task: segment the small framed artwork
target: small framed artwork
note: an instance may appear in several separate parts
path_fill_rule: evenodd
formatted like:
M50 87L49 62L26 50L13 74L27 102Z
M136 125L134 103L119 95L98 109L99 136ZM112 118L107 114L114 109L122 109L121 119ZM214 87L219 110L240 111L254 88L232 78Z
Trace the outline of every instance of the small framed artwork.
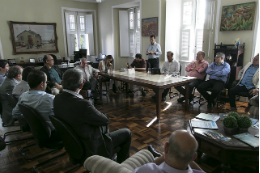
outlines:
M56 29L56 23L47 23L25 22L16 22L10 21L10 27L14 54L26 54L45 53L58 52L57 38Z
M158 17L154 17L152 18L148 18L142 19L142 36L148 36L153 35L158 36Z
M236 5L223 6L222 9L221 22L220 27L220 31L237 31L248 30L252 30L253 26L255 11L255 2L248 2L250 3L234 4Z
M43 62L43 57L38 57L37 60L38 58L38 62Z

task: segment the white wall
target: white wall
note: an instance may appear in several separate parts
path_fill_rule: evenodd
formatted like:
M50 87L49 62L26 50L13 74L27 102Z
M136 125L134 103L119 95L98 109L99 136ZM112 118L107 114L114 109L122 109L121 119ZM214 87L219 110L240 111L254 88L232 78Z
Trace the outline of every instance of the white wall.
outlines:
M126 62L130 61L130 59L122 57L119 57L118 50L118 43L119 45L118 38L118 29L115 27L118 27L118 16L117 14L118 8L115 7L119 5L132 2L136 2L136 0L108 0L98 4L99 38L99 48L100 52L108 55L109 54L113 55L115 60L115 68L117 69L125 65ZM140 0L141 19L142 18L157 17L161 16L164 18L158 18L159 23L157 27L164 31L165 20L165 10L163 11L160 9L165 9L165 0ZM148 59L145 53L147 47L150 43L150 37L141 37L141 52L144 59ZM159 36L156 40L159 44L160 43L163 51L163 55L160 56L160 58L163 62L160 62L161 67L165 59L164 58L164 32L161 32ZM160 11L164 15L159 15Z
M97 10L97 4L91 3L80 2L69 0L24 0L20 1L14 0L0 0L0 38L2 43L4 58L7 59L15 59L19 63L20 57L24 57L25 61L29 62L29 58L43 57L44 54L23 54L13 55L13 51L9 23L9 21L28 22L51 23L57 23L57 28L58 46L59 52L54 54L63 57L65 56L65 52L63 32L62 21L61 7Z

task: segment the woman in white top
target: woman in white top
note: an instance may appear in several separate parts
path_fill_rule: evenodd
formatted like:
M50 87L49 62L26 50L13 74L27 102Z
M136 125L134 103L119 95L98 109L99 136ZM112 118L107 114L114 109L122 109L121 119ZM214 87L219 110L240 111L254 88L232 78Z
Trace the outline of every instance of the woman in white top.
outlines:
M113 59L112 55L107 55L105 59L104 60L99 62L99 64L98 68L100 72L104 72L107 73L109 69L111 73L112 69L113 71ZM102 77L102 81L104 82L108 81L110 82L109 87L109 93L111 94L115 94L117 90L118 86L118 82L108 78ZM115 84L114 88L113 85L113 84Z

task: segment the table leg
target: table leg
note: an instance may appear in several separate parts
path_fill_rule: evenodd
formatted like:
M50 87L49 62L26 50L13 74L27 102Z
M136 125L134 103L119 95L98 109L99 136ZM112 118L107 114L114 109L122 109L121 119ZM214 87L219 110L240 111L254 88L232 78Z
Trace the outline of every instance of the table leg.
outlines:
M160 120L161 108L162 92L163 94L164 89L160 88L156 89L153 89L156 94L156 107L157 121L159 121Z
M186 83L185 86L186 93L185 94L185 107L187 108L189 104L189 83Z
M99 88L100 98L100 102L102 102L102 76L99 76Z

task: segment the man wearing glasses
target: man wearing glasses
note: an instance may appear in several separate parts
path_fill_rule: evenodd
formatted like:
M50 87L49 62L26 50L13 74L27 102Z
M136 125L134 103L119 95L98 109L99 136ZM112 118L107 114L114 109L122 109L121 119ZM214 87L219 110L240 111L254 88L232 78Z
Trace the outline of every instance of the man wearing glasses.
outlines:
M62 75L62 71L57 67L59 66L54 65L54 60L52 56L50 55L45 55L43 59L44 65L40 70L46 73L47 77L47 85L46 92L49 93L53 93L51 94L55 95L59 94L60 90L62 90L61 81Z
M207 74L210 75L209 80L207 81L202 82L197 88L197 89L208 102L208 106L206 106L210 109L216 104L215 99L224 87L228 77L228 75L230 72L230 66L228 63L224 62L225 56L225 54L221 52L218 52L216 55L215 60L208 68L206 71ZM207 91L208 88L212 88L212 91L210 96Z
M203 51L200 51L197 53L196 60L190 63L185 69L187 73L187 76L194 77L198 78L189 83L189 101L192 101L194 97L193 93L192 95L193 88L198 86L204 79L206 75L206 71L208 67L208 62L204 60L205 54ZM176 88L184 97L179 98L177 101L181 103L182 102L185 100L186 88L185 90L183 86L175 86L175 90Z

